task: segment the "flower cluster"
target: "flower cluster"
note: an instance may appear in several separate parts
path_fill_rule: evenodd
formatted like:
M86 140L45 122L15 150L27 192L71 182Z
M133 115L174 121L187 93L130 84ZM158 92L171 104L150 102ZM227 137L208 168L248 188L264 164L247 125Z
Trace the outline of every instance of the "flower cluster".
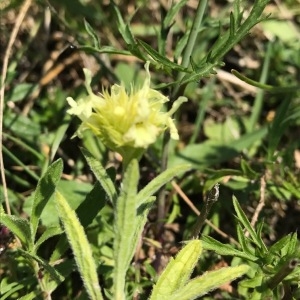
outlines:
M92 91L90 86L91 82L91 72L84 68L85 80L85 84L88 95L76 101L70 97L66 98L71 107L68 111L68 113L79 117L82 122L76 134L80 137L84 130L89 129L97 136L98 136L107 147L122 154L122 149L135 148L146 148L151 144L155 142L157 138L164 130L169 129L170 133L172 139L178 139L178 133L173 120L171 116L183 102L188 100L184 97L179 97L173 104L171 110L167 112L163 111L164 105L169 99L156 90L150 88L150 82L149 61L145 65L147 76L141 89L135 89L132 85L130 93L127 93L123 84L121 85L114 84L111 88L110 92L106 90L99 95L95 95Z

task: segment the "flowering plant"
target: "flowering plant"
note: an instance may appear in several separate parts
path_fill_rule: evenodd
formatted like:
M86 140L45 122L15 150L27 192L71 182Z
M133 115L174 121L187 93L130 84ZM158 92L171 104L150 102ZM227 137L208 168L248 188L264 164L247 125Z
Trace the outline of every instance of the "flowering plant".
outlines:
M182 103L187 101L187 98L182 96L175 100L171 108L168 112L163 111L165 103L169 101L167 97L155 90L150 88L150 83L151 79L149 69L149 61L145 65L147 75L142 88L136 90L132 84L130 93L127 93L124 85L113 84L110 91L104 90L99 96L93 93L91 87L91 73L88 69L84 69L85 78L85 84L88 95L79 99L77 103L73 98L69 97L66 99L71 107L68 111L68 113L79 117L82 122L76 134L80 137L83 131L89 129L110 149L118 152L126 159L134 157L139 158L146 148L151 144L155 142L157 138L164 130L169 129L171 138L175 140L179 139L178 133L172 115Z

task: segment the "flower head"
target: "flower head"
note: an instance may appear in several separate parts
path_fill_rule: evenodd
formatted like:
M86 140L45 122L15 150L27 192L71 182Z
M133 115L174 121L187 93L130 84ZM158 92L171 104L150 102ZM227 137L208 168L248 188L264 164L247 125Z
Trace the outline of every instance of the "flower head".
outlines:
M170 129L171 138L178 139L178 133L173 120L171 116L183 102L188 100L184 97L179 97L174 103L170 111L164 113L163 109L164 103L169 101L169 99L156 90L150 88L150 82L149 61L145 65L147 76L141 89L136 89L132 86L129 93L127 93L123 84L120 85L114 84L111 88L110 92L106 90L99 95L95 95L92 91L90 86L91 80L91 71L84 69L86 79L85 84L89 96L80 99L76 102L70 97L66 98L71 107L68 111L69 114L77 115L81 119L82 123L77 131L77 135L81 135L84 130L89 129L102 140L104 144L113 150L122 153L124 149L133 148L140 148L144 149L156 141L157 137L166 129Z

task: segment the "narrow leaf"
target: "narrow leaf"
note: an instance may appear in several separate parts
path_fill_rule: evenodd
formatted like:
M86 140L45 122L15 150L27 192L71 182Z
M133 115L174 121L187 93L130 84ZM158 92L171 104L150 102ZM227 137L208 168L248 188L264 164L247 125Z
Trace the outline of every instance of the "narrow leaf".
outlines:
M187 44L189 35L189 32L187 32L177 41L176 46L174 52L174 58L176 62L181 55Z
M23 296L17 299L20 300L30 300L37 299L37 297L39 293L40 292L35 291L34 292L30 292L30 293ZM0 299L2 300L2 298Z
M229 38L233 39L234 38L235 30L236 30L235 27L235 21L233 13L231 11L230 16L230 29Z
M92 27L87 21L88 20L84 19L84 25L87 32L91 37L93 40L94 47L97 49L100 49L101 46L100 41L98 36Z
M287 255L293 255L297 248L298 242L297 236L297 232L293 233L289 242L288 246L289 246L288 248Z
M47 228L39 238L35 244L35 250L37 250L40 246L40 245L46 241L50 238L54 236L59 235L63 233L63 231L60 227L54 226L56 227L51 227Z
M135 221L135 226L134 233L132 239L132 243L128 246L129 248L129 253L135 253L136 248L138 243L140 240L141 235L145 225L148 219L147 217L150 210L155 202L156 197L152 196L137 208L137 213Z
M223 268L216 271L211 271L207 272L202 276L191 280L182 288L175 293L170 295L168 299L177 300L190 300L195 299L207 293L212 290L217 288L224 284L229 282L245 274L249 271L250 267L246 265L239 265L241 266Z
M133 35L128 25L126 24L125 23L121 14L121 13L118 8L117 5L113 5L117 19L118 29L124 40L128 45L134 45L135 43Z
M58 284L60 284L65 278L52 266L47 262L38 256L28 252L21 249L18 249L18 250L22 256L28 259L29 261L34 260L38 263L39 266L44 268L49 274L54 281Z
M245 251L247 243L246 242L246 237L244 233L240 224L238 222L237 227L237 234L239 243L241 246L243 251Z
M249 221L247 217L244 212L240 206L236 197L234 195L233 197L233 203L235 211L237 215L238 219L245 228L249 233L254 243L260 248L264 248L264 245L262 244L261 243L259 238L258 238L256 233Z
M149 45L141 40L138 40L137 38L137 43L151 56L154 60L155 61L165 68L170 68L171 70L186 71L187 69L173 62L165 57L155 50Z
M59 215L64 227L65 231L74 254L75 260L82 279L85 287L90 299L95 300L102 300L101 290L98 281L97 268L93 256L92 251L86 236L84 230L77 217L75 213L71 208L65 198L58 192L56 194L56 200L57 208Z
M166 16L165 17L163 21L163 27L165 28L169 27L174 18L178 13L181 8L187 3L187 0L182 0L177 3L172 3L172 5L170 9L168 11Z
M168 169L159 175L149 183L138 193L137 198L137 203L141 204L151 196L155 194L163 185L170 181L176 176L191 169L191 165L187 164L182 164L184 165L180 165L172 167Z
M114 184L104 168L101 164L100 161L93 157L92 154L85 149L82 148L81 150L83 154L95 176L105 191L109 199L113 204L115 200L117 195L117 193Z
M79 50L84 51L87 53L95 53L93 52L99 53L116 54L127 55L131 55L131 52L129 51L115 48L112 46L102 46L102 47L98 49L94 47L90 46L83 45L76 48Z
M55 191L56 186L59 181L61 177L63 168L63 164L61 159L56 161L51 165L50 165L46 172L41 178L38 183L35 191L33 197L33 202L31 216L30 221L32 234L32 238L35 239L35 236L41 214L48 201Z
M252 255L245 253L233 248L231 245L227 244L223 244L212 238L204 235L201 237L203 248L208 250L212 250L221 255L237 256L238 257L243 258L247 260L254 261L258 260L257 259L254 255Z

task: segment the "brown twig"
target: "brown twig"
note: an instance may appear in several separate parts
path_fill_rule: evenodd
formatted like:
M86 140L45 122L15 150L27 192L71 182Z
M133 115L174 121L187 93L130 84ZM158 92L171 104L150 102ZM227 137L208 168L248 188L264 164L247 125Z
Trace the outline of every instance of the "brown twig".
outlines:
M19 31L22 22L31 4L31 0L25 0L25 1L18 15L7 46L4 56L2 70L2 77L0 89L0 169L3 188L3 192L5 201L7 214L11 214L11 212L9 204L7 186L6 182L3 155L2 149L3 135L2 137L3 131L3 118L4 104L5 86L5 82L6 78L9 59L10 54L15 40Z
M251 220L251 224L253 228L254 227L258 219L258 217L261 211L265 205L265 193L266 185L265 178L263 175L260 180L260 199L255 211Z

